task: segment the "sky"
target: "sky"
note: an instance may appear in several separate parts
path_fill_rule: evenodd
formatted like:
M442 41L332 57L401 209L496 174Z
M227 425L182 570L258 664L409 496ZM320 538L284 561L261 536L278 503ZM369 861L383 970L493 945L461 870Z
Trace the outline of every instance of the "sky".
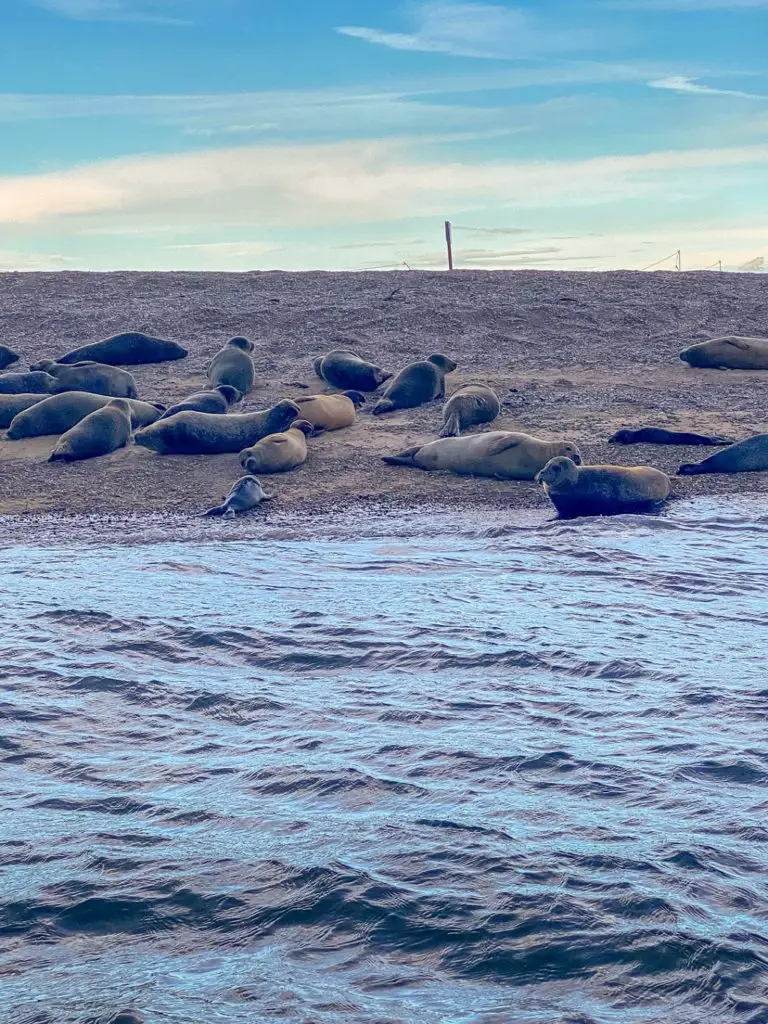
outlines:
M445 265L443 221L453 222L456 266L571 269L674 268L673 252L681 249L683 269L736 268L768 252L768 0L524 0L485 2L358 0L0 0L0 270L442 269Z

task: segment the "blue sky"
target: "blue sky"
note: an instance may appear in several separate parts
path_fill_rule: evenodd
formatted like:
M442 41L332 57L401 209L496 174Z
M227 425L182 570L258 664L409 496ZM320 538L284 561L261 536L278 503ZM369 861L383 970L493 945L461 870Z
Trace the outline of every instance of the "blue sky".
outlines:
M454 221L457 263L466 267L641 268L681 247L686 268L736 267L768 250L768 0L519 0L509 3L286 0L3 0L0 21L0 269L353 269L443 266L442 220Z

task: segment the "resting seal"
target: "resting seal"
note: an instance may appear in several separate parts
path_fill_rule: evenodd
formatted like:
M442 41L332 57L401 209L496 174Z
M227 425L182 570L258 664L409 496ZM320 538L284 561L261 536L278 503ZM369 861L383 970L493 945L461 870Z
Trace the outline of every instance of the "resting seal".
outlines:
M187 357L188 351L174 342L158 339L139 332L125 332L95 343L87 344L69 352L56 361L60 363L70 364L86 360L91 360L110 365L136 365L176 360Z
M164 454L214 454L241 451L269 434L285 430L299 415L299 407L289 400L282 400L268 410L243 414L214 414L191 411L180 412L168 419L161 420L137 432L134 437L137 444Z
M248 394L253 388L255 381L255 370L251 354L254 348L253 343L242 337L235 337L216 353L208 365L207 372L208 378L212 386L227 385L234 387L243 395Z
M499 398L491 388L484 385L470 384L460 388L451 395L443 408L443 424L439 433L439 437L450 437L459 436L462 431L473 425L491 422L498 417L501 409Z
M399 409L412 408L437 398L445 397L445 375L456 370L457 364L443 354L433 354L428 359L410 364L402 370L387 384L382 397L372 409L373 416Z
M171 407L163 413L162 418L167 418L183 411L194 411L225 414L232 405L242 401L243 396L237 389L227 385L222 385L212 390L204 391L193 394L181 402Z
M204 515L209 516L215 516L234 517L236 513L248 511L256 507L263 501L272 500L275 496L264 491L258 478L249 475L241 477L231 488L222 505L209 509Z
M560 455L567 455L577 463L581 462L578 450L574 444L567 442L546 442L526 434L503 431L491 431L463 437L441 439L408 449L396 456L385 456L382 460L390 464L410 466L430 470L444 470L459 474L491 477L508 480L533 480L537 473L553 458Z
M313 365L315 373L329 384L343 390L351 389L370 392L376 390L382 383L391 378L392 374L365 360L356 353L346 349L338 348L314 360Z
M63 364L48 360L44 360L34 365L57 379L52 389L53 394L68 391L83 391L115 397L136 399L138 394L134 377L129 372L110 365L87 361L70 364Z
M109 397L90 393L73 391L50 396L42 396L42 400L21 412L12 421L5 438L15 440L51 434L61 434L71 429L86 416L98 409L105 407L110 401ZM136 400L129 400L133 427L146 426L157 420L165 406L157 406Z
M545 491L560 515L567 517L591 515L602 515L647 510L661 503L669 496L670 482L665 473L649 467L623 467L610 465L580 466L568 458L559 457L550 461L536 476L536 481L543 484Z
M20 413L45 399L51 397L47 394L35 394L23 393L12 395L0 395L0 429L4 429L8 427L16 416Z
M726 473L768 471L768 434L758 434L730 446L710 456L699 463L681 465L677 471L677 475L690 475L712 473Z
M0 374L0 394L45 393L50 393L57 384L56 378L45 372L37 371L28 373L14 372Z
M0 370L2 370L18 361L20 357L15 351L3 345L0 345Z
M658 427L643 427L635 429L625 428L616 432L608 439L608 443L623 444L636 444L641 443L686 446L713 446L734 444L734 440L716 436L703 435L687 432L673 431Z
M313 430L312 424L302 419L294 421L286 431L271 434L261 439L254 445L240 452L240 465L249 473L269 473L282 472L294 469L303 464L308 456L306 438L311 435Z
M76 461L108 454L126 445L131 437L131 408L127 399L111 399L105 406L85 416L78 424L62 435L53 450L48 461Z
M299 407L302 419L306 420L319 431L331 431L350 426L354 423L356 412L365 402L365 398L360 391L352 390L337 394L309 396L293 400Z
M680 358L692 367L702 368L756 370L768 370L768 339L737 336L725 336L689 346L680 352Z

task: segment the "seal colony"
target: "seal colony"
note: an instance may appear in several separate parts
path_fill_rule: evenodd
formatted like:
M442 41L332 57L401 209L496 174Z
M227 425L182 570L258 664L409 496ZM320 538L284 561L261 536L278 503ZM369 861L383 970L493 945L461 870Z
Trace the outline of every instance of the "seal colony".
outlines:
M315 500L312 495L344 495L344 501L365 499L377 493L393 501L415 494L458 497L484 503L535 504L557 493L541 476L552 459L568 458L578 468L656 469L668 479L679 469L674 495L721 489L725 477L758 477L768 466L763 444L729 450L766 430L760 418L729 419L701 400L684 417L654 411L653 401L599 416L577 411L592 377L600 379L600 355L589 372L546 370L546 361L504 339L466 354L462 331L443 327L441 338L411 333L367 342L329 330L308 332L302 346L274 340L270 328L185 343L186 358L172 347L161 363L163 336L188 336L188 329L129 331L98 341L36 337L34 351L7 335L9 351L20 355L0 376L0 451L6 478L22 469L29 481L75 427L88 461L76 473L86 472L99 508L103 499L141 506L146 481L156 480L148 501L155 503L166 480L177 506L199 501L201 513L230 489L242 473L279 473L278 507ZM762 372L735 365L729 374L678 361L680 381L702 381L700 396L728 381L728 392L759 396ZM755 323L746 320L709 332L712 344L759 356L762 340ZM89 430L100 422L124 424L114 410L93 420L87 419L119 396L130 395L130 437L103 440L97 430L91 455ZM59 465L43 492L47 508L77 488L66 466ZM673 367L679 351L709 345L698 329L667 344L664 366ZM424 287L455 289L472 275L453 278L423 275ZM97 485L99 467L119 460L106 493ZM545 281L567 280L572 291L580 281L576 275L541 275ZM634 371L638 390L657 364ZM490 275L525 284L530 276ZM717 454L699 464L702 446ZM440 317L437 292L427 305ZM400 317L400 310L383 304L382 312ZM552 367L564 363L553 347ZM562 403L541 402L551 392ZM637 506L628 498L613 505ZM332 325L333 309L322 311ZM712 360L722 366L722 352Z

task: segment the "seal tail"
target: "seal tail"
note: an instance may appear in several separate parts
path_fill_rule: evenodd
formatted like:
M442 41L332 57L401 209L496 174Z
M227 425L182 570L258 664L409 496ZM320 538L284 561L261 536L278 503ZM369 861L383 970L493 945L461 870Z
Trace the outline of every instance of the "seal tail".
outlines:
M461 427L458 413L454 412L448 417L439 433L439 437L454 437L459 436Z
M220 506L214 507L206 511L204 515L207 517L220 517L226 515L228 511L228 507L226 503Z
M372 409L372 415L380 415L384 413L392 411L396 408L395 404L391 399L381 398Z
M414 446L394 456L383 456L382 459L385 463L393 465L415 466L415 457L420 450L420 446Z

